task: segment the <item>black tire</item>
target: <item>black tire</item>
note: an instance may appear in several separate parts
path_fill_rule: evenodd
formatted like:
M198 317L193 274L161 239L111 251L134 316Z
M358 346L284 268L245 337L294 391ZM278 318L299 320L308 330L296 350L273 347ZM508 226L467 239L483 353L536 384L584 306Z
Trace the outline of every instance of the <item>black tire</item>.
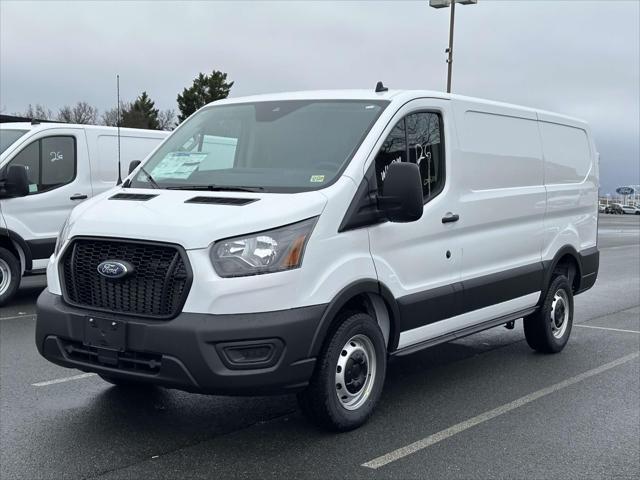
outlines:
M353 313L345 316L344 320L327 340L319 357L314 374L307 388L298 394L298 402L305 416L314 423L327 430L344 432L357 428L366 422L372 414L382 392L386 371L387 351L383 335L376 321L369 315L362 313ZM364 392L359 406L357 401L348 409L338 397L336 373L343 370L346 385L339 387L342 391ZM361 362L354 371L353 365L363 359L361 353L355 348L345 355L346 349L356 345L354 339L365 344L375 352L375 358L371 361L375 366L375 373L371 374L372 366ZM339 365L339 361L346 364L344 371ZM348 379L355 372L355 378ZM356 388L361 384L360 391Z
M559 353L565 346L571 333L574 309L572 286L564 275L558 275L552 279L540 309L535 313L524 319L524 331L528 345L534 350L545 353Z
M21 273L20 262L12 252L0 246L0 306L5 305L16 293L20 284L21 278Z
M143 382L140 382L133 380L126 379L103 374L98 374L99 377L105 381L115 386L127 388L150 388L154 385Z

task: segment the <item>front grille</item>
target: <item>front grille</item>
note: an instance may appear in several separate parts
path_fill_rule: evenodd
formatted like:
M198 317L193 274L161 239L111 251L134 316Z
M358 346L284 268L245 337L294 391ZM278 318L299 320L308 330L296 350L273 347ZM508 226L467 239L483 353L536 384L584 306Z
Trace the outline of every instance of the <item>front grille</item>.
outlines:
M66 250L62 262L62 281L64 298L70 304L95 310L162 319L169 319L178 314L187 296L191 281L191 274L186 255L178 246L138 241L94 238L80 238L74 240ZM98 273L97 266L106 260L117 260L127 262L133 266L133 272L123 278L107 278Z
M84 345L80 342L61 339L64 350L70 359L86 363L98 365L104 364L121 370L152 374L158 373L161 367L162 359L162 355L151 353L132 351L113 353L113 361L106 363L101 362L99 349L90 346Z

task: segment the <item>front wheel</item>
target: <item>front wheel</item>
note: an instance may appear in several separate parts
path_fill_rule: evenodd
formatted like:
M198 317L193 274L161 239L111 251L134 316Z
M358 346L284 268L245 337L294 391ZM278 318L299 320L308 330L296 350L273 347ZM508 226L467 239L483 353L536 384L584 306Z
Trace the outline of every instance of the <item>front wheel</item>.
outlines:
M0 246L0 306L5 304L14 296L18 289L21 278L20 264L18 259L8 250Z
M543 302L539 310L524 319L524 331L527 342L532 349L545 353L556 353L561 351L568 341L572 326L574 305L572 288L566 276L560 275L552 280Z
M354 429L365 423L371 415L381 395L386 371L386 347L383 335L378 325L372 317L363 313L355 313L345 318L323 348L316 369L307 389L298 394L298 400L304 414L313 422L324 428L335 431L346 431Z

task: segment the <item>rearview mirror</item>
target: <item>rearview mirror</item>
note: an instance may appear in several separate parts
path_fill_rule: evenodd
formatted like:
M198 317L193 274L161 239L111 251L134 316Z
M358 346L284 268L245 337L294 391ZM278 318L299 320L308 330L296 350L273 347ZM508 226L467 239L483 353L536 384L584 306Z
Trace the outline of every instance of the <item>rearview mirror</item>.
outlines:
M130 162L128 169L128 173L129 175L140 165L141 161L139 160L134 160Z
M20 197L28 195L29 191L29 183L27 169L24 165L10 165L7 170L6 179L4 183L5 195L9 197Z
M412 163L402 162L389 164L384 181L383 196L378 196L378 206L389 221L401 223L412 222L421 218L423 211L423 197L421 177L419 167Z

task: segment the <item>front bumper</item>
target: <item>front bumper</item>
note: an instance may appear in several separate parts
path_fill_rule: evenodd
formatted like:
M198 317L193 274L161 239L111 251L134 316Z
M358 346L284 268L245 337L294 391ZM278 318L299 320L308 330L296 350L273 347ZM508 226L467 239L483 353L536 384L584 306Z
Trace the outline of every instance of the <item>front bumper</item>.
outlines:
M321 305L264 313L223 315L184 313L169 321L143 320L121 315L100 313L69 306L60 297L45 290L37 300L36 344L40 354L53 363L66 367L193 392L232 395L256 395L291 392L304 388L312 374L316 358L309 356L314 336L326 307ZM126 325L126 346L123 352L105 351L109 361L96 354L95 350L83 344L85 327L88 317L93 315L110 320L124 321ZM278 345L276 356L267 367L256 368L231 366L221 350L228 345L256 344L263 340L272 341Z

